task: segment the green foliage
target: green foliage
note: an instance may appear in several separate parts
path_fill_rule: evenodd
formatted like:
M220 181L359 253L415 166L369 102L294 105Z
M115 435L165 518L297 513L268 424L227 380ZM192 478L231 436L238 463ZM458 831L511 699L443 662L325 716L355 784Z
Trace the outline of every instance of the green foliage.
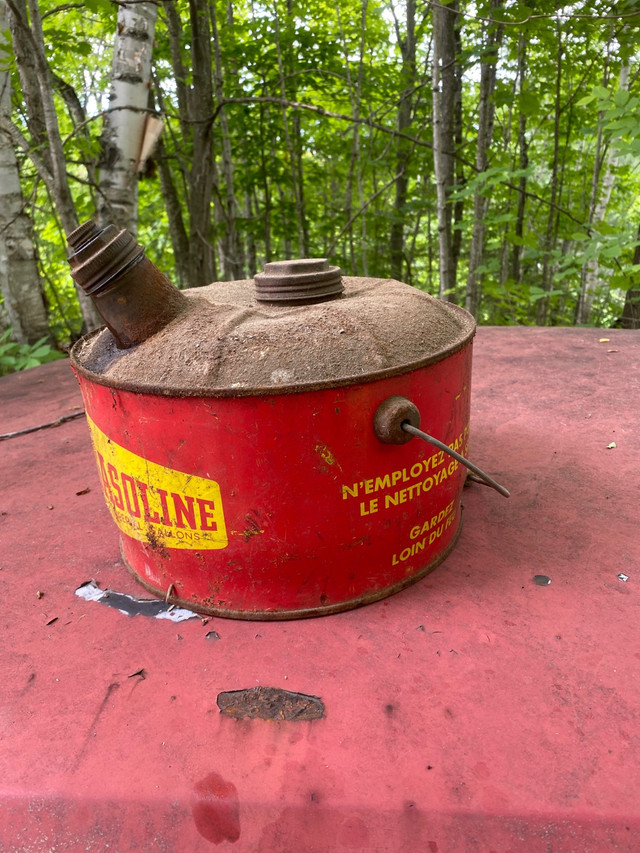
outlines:
M418 6L416 24L416 69L411 91L411 124L401 142L396 132L406 81L401 42L406 38L406 8L376 0L277 0L271 5L213 0L219 29L223 92L233 163L233 186L228 188L222 167L223 133L220 104L212 104L211 143L216 158L215 215L211 234L198 235L216 247L219 269L228 223L227 199L232 193L245 276L268 260L300 254L296 190L302 195L308 254L329 257L349 273L382 276L391 274L390 233L400 217L404 236L404 278L427 292L438 291L438 233L432 145L432 34L430 6ZM473 222L474 195L487 200L479 317L482 322L530 324L539 321L541 304L547 306L546 322L572 324L588 265L599 267L592 322L610 324L619 315L626 288L637 285L638 270L633 261L640 211L640 81L634 49L639 29L634 17L612 22L610 4L582 1L560 9L549 0L532 5L460 1L459 75L462 82L461 124L454 203L460 208L455 231L460 244L456 301L463 303ZM73 88L88 117L79 125L58 93L56 103L79 220L94 216L97 198L92 181L100 159L101 109L106 107L117 8L107 0L86 0L81 8L41 0L49 62L55 73ZM170 44L166 9L161 5L154 43L154 102L165 118L164 154L189 229L188 175L192 165L193 143L178 104L177 83L192 85L193 52L189 2L175 0L182 27L178 46ZM66 261L63 236L50 200L27 157L20 153L23 191L31 206L51 327L58 341L71 341L81 332L81 317ZM152 171L139 185L139 235L151 258L172 276L175 260L159 174ZM479 100L479 77L486 34L497 31L504 21L496 62L495 119L488 169L478 174L475 167ZM14 124L26 133L19 77L13 66ZM395 193L399 154L405 155L406 201L398 211ZM613 184L609 202L598 222L594 217L609 165ZM622 64L632 63L628 89L617 84ZM186 77L180 81L171 47L179 51ZM616 5L619 14L634 10L631 0ZM518 67L524 55L524 78Z
M49 345L44 337L33 344L20 344L11 340L12 330L7 328L0 336L0 376L28 369L52 361L63 358L63 354Z

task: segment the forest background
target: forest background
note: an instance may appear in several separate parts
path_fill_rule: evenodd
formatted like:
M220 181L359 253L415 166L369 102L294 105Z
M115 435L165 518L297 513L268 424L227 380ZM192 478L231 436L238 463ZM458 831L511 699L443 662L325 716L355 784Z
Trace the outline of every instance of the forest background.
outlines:
M130 229L146 247L148 256L180 287L200 286L215 280L249 278L268 261L292 257L327 257L346 274L396 278L469 309L481 323L640 327L640 58L635 50L640 32L640 4L630 1L560 3L542 0L533 7L501 0L436 2L361 0L167 0L157 2L0 0L0 373L47 359L99 322L89 301L75 291L66 260L66 234L86 219Z

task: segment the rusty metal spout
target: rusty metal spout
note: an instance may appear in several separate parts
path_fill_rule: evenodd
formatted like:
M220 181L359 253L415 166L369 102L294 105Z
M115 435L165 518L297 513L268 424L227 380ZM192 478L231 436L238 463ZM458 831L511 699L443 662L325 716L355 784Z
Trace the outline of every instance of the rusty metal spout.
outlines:
M186 299L145 255L145 251L127 230L118 231L112 224L101 230L91 221L87 221L68 235L68 256L72 277L92 299L120 349L128 349L152 336L183 312Z

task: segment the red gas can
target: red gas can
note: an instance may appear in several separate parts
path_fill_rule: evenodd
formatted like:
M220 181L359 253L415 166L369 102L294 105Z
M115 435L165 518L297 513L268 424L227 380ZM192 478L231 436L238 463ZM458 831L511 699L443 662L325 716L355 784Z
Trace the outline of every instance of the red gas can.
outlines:
M184 606L225 617L276 619L321 615L370 602L395 592L430 572L449 552L458 536L464 467L445 452L401 433L402 421L417 424L419 410L423 428L459 453L466 454L469 430L472 318L463 310L393 280L342 278L338 269L314 260L271 265L254 281L228 282L171 294L172 309L156 329L136 335L137 274L143 273L143 291L153 290L155 273L137 269L127 248L124 278L111 270L104 283L90 280L110 328L89 335L72 349L72 365L80 381L107 505L120 532L122 554L127 566L147 588ZM107 251L108 239L85 227L80 238L69 237L75 252L71 263L81 284L85 256ZM126 340L122 340L122 316L127 314Z

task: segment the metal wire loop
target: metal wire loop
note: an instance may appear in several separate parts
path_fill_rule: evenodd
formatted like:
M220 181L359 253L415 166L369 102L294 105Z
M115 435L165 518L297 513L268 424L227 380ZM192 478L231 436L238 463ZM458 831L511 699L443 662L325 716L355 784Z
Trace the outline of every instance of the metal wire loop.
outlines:
M481 479L483 483L493 488L505 497L510 497L510 492L504 487L499 484L479 468L456 451L437 439L429 435L406 421L401 426L404 431L416 437L421 438L451 456L455 459L460 462Z

